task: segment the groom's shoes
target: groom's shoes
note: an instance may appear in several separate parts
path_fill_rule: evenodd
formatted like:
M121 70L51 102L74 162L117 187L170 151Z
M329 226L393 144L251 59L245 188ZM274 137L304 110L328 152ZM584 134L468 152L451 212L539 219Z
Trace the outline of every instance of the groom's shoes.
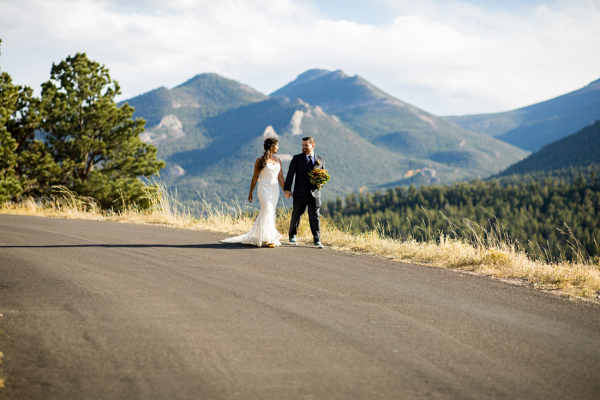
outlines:
M293 245L297 245L298 243L296 239L297 238L289 238L289 243Z
M314 245L316 248L323 249L324 247L320 241L316 242L315 241Z

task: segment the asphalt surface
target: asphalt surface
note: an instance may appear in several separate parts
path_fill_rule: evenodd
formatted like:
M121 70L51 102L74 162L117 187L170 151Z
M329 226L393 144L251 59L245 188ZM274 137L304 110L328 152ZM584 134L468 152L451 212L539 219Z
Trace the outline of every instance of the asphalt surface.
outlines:
M274 249L219 243L227 235L161 227L90 221L0 215L0 349L4 354L0 370L6 388L0 389L0 399L537 399L600 399L600 307L563 299L530 288L448 270L398 263L375 257L307 247L286 246Z

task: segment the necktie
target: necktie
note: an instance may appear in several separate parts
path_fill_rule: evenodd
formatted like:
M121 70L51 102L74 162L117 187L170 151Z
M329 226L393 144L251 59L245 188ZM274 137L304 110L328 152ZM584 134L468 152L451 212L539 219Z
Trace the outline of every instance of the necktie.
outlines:
M309 155L308 157L309 163L309 167L312 168L314 164L313 163L312 156Z

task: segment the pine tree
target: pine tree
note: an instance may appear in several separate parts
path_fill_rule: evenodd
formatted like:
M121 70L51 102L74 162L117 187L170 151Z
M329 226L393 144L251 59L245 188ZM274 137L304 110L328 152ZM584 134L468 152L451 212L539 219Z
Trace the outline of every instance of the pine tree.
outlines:
M16 141L12 138L6 127L6 123L16 106L18 94L18 89L12 84L12 80L9 74L0 71L0 202L5 202L18 195L22 192L22 188L17 178L15 168L17 164L17 157L14 152L17 145Z
M156 159L156 148L141 141L139 135L144 129L145 120L132 118L134 109L126 103L119 108L114 99L121 92L118 83L112 80L106 67L88 59L85 53L80 53L52 66L50 80L42 85L41 109L43 116L41 127L53 158L60 166L57 182L81 195L90 196L98 200L103 208L119 208L123 206L122 198L145 208L148 204L139 176L150 177L165 165Z
M50 194L57 175L60 171L60 167L54 160L45 143L35 138L35 134L39 127L41 119L39 108L40 100L34 97L32 89L26 86L15 86L17 91L15 104L5 126L16 143L15 149L16 161L15 171L23 190L23 195L39 197Z
M3 87L0 86L0 203L3 203L22 193L22 188L16 176L15 168L16 164L16 156L13 152L16 147L16 141L11 136L4 126L4 122L6 110L5 104L3 104L5 100L3 91ZM4 80L4 76L0 76L0 80Z

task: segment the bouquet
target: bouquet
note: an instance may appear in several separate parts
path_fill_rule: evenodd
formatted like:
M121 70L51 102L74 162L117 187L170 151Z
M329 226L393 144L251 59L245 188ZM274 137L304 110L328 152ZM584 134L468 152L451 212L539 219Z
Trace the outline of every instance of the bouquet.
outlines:
M309 173L309 182L314 185L320 190L324 184L328 182L330 178L328 171L324 169L319 167L320 163L319 164L318 160L315 166Z

